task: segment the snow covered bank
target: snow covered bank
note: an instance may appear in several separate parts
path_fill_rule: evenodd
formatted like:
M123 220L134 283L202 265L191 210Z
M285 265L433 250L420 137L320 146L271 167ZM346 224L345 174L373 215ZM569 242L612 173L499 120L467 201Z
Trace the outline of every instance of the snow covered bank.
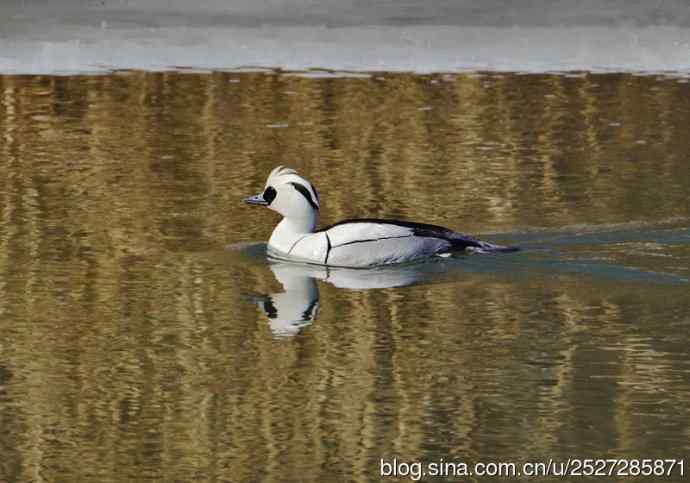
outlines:
M407 1L408 9L385 2L355 8L348 2L298 0L263 2L234 2L232 8L217 0L198 0L192 12L190 3L177 0L119 0L109 1L65 0L54 2L9 0L0 7L0 73L57 73L100 72L116 69L165 70L179 68L224 70L246 67L260 67L299 70L314 68L353 71L390 71L453 72L473 70L542 72L575 70L665 72L690 76L690 14L681 15L688 8L649 11L649 7L611 9L579 13L555 2L526 1L524 9L500 0L484 3L482 9L472 9L469 2L447 2L446 11L438 7L428 11L412 8L423 3Z

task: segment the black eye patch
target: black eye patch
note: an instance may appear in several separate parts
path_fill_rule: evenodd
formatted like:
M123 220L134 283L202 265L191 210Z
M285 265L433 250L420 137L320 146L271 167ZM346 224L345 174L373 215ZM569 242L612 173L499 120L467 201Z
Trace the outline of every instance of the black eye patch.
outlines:
M263 194L263 198L267 203L267 205L270 205L275 198L277 194L276 191L272 186L268 186L265 190Z
M296 190L302 194L311 206L314 209L318 211L319 207L313 199L309 191L306 187L301 184L293 182L289 182Z

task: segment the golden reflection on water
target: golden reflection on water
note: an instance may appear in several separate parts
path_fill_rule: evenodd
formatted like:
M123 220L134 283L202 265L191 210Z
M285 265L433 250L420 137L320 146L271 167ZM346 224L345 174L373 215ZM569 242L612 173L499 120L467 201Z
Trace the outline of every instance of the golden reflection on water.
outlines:
M527 254L510 270L463 271L441 283L365 291L342 290L321 281L318 319L290 338L275 338L266 317L245 295L281 292L270 268L222 249L229 243L267 239L277 217L239 204L241 198L260 189L269 170L280 163L299 169L320 190L326 223L357 216L397 217L426 221L469 232L508 233L508 239L543 228L560 235L561 263L581 254L602 262L689 277L690 87L673 79L619 75L373 75L368 78L313 78L271 73L213 74L129 73L98 77L0 77L0 423L0 481L378 481L379 457L419 460L521 461L588 456L679 457L690 450L690 358L687 352L690 306L684 285L572 275L536 267ZM607 229L628 229L626 237L579 243L581 236Z

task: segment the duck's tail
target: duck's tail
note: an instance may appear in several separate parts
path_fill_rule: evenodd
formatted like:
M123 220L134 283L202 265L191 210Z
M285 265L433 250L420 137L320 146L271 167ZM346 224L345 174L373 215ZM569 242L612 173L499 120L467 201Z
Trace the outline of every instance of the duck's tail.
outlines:
M469 246L465 249L469 252L476 253L507 253L520 251L520 248L516 246L506 246L494 244L482 241L478 241L477 245L473 246Z
M459 251L465 251L475 253L506 253L519 251L521 248L514 246L506 246L489 243L470 236L458 233L453 233L453 236L448 239L453 245L453 249Z

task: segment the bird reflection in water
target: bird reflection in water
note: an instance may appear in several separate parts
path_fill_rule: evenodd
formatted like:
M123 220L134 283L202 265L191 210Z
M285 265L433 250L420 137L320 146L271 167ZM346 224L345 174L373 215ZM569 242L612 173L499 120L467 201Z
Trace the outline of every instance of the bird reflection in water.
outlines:
M271 259L269 266L275 277L282 286L284 291L265 295L253 295L249 297L264 311L269 320L271 331L275 337L288 337L296 335L303 328L309 325L318 317L319 307L319 289L317 281L329 283L338 288L356 290L399 287L430 281L438 271L433 269L436 264L429 263L404 266L386 267L371 269L336 268L323 266L294 263Z
M296 335L302 328L311 324L318 316L319 304L319 291L315 277L311 275L307 267L302 267L285 263L270 264L272 272L283 288L283 292L279 292L265 295L252 295L252 299L265 313L269 320L272 333L277 337L287 337Z

